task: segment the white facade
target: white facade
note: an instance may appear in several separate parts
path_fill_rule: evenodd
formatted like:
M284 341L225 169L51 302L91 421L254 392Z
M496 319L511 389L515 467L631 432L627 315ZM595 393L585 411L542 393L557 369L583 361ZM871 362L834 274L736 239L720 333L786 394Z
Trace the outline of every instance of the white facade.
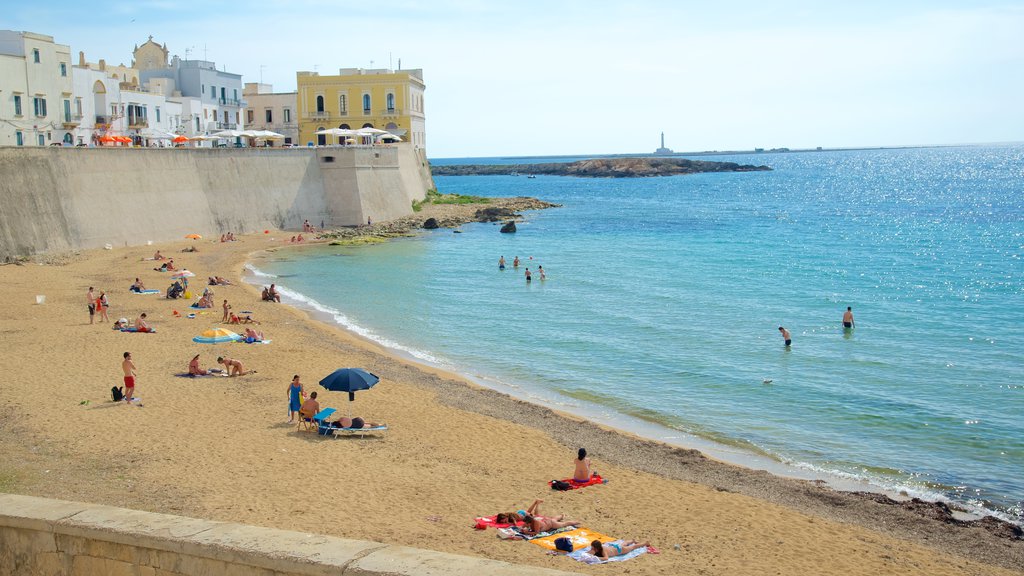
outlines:
M277 146L299 143L299 129L297 113L297 92L281 93L273 93L271 84L245 83L243 91L244 98L247 107L243 112L246 129L255 130L266 130L282 134L286 139L266 142L268 146Z
M17 146L39 146L74 142L74 130L80 122L73 107L72 76L70 49L67 45L55 44L52 37L28 32L0 30L0 145Z

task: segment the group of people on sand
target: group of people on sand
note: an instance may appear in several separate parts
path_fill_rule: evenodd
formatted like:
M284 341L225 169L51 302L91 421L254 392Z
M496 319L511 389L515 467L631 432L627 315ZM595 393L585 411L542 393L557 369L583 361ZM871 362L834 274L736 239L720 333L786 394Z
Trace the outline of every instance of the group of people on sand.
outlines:
M303 422L315 422L314 417L321 410L316 391L311 392L308 397L301 382L300 375L296 374L288 386L287 391L289 419L287 423L293 423L297 417ZM340 416L334 420L324 422L325 426L333 428L346 429L361 429L382 426L382 423L370 421L357 417Z
M842 324L844 331L851 331L855 326L854 317L852 311L852 307L848 306L842 317ZM782 326L779 326L778 329L784 341L784 346L787 348L791 347L792 343L792 337L790 332Z
M516 525L519 532L527 536L533 536L567 527L578 527L581 521L566 518L565 515L549 516L542 515L539 509L542 499L536 499L527 509L500 513L495 518L495 523ZM604 560L629 553L639 548L651 546L649 542L639 542L633 539L624 541L604 542L596 539L591 542L588 552L599 559ZM573 462L573 479L578 482L588 482L596 472L584 447L580 448ZM558 549L567 553L573 550Z
M234 241L236 240L232 231L221 235L220 242L224 243L225 242Z
M188 368L188 374L192 376L204 376L216 372L225 373L229 376L241 376L256 373L256 370L245 370L243 364L238 360L221 356L217 358L217 363L224 366L224 370L209 370L201 368L199 362L200 354L196 354L189 363Z
M262 301L267 301L280 303L281 299L280 295L276 289L276 284L272 284L268 287L264 287L261 294Z
M300 243L306 241L301 233L296 236L292 236L290 240L291 243Z
M109 306L105 291L101 291L98 297L94 294L94 287L89 287L87 295L87 300L90 324L94 323L96 313L100 313L100 319L103 323L109 321L107 314L107 310Z
M541 281L546 280L546 273L542 265L538 265L537 270L537 275ZM527 283L531 283L534 275L530 270L529 267L526 266L524 275ZM506 270L506 261L503 255L499 259L498 266L500 271ZM518 269L521 263L519 257L515 255L512 265L514 269ZM533 259L532 255L529 259Z

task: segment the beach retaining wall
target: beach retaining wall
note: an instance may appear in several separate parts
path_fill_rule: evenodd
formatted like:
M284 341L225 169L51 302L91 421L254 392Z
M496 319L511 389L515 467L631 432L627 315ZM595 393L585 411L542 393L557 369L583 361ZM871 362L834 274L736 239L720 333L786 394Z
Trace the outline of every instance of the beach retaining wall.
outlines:
M433 184L424 151L401 143L395 146L363 148L223 149L54 148L0 147L0 261L40 253L178 240L191 233L215 237L226 232L246 233L266 229L301 229L304 219L317 226L348 226L365 224L368 217L381 222L410 214L412 200L422 199Z
M392 545L130 510L106 506L0 493L0 576L39 574L66 576L202 576L211 574L258 576L347 576L458 575L520 576L524 574L569 575L564 572Z

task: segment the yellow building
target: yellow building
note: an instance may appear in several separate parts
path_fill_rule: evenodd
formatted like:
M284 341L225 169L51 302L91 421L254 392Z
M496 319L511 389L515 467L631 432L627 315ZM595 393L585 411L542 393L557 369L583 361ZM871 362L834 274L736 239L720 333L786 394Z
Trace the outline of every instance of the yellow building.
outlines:
M299 116L299 143L304 145L311 142L320 145L344 144L339 137L316 135L315 132L330 128L357 129L369 127L385 130L400 137L415 148L425 148L424 84L421 69L395 71L384 69L340 69L338 75L323 76L315 72L297 72L297 101Z

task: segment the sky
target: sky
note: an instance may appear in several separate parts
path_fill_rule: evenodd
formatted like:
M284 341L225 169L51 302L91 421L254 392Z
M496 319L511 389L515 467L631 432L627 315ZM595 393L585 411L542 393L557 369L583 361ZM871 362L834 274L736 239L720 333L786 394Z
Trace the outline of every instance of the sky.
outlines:
M243 75L243 82L269 82L277 93L295 90L297 70L336 74L339 68L421 68L424 72L428 156L435 157L562 155L652 152L664 131L666 146L677 151L966 144L1024 141L1024 1L913 0L815 1L546 1L488 2L473 0L354 2L347 0L251 0L246 2L147 0L86 2L53 0L7 6L0 28L43 33L71 47L74 64L81 50L89 61L130 64L132 50L151 36L174 55L214 61L219 69Z

